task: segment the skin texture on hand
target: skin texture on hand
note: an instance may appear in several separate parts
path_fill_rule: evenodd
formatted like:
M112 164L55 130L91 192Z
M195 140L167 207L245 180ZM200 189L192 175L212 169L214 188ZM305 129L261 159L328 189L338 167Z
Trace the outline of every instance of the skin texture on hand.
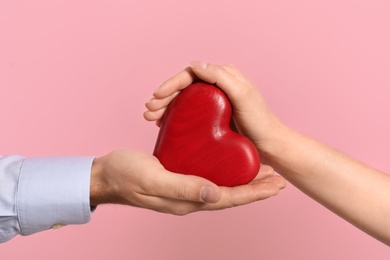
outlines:
M145 119L151 121L156 121L156 125L160 125L164 112L171 101L183 89L195 81L200 80L216 85L222 89L227 95L234 106L233 118L240 133L248 137L256 146L261 156L268 153L268 149L272 149L272 140L276 137L280 135L279 133L284 126L273 114L269 109L262 97L255 87L232 65L227 65L201 64L194 62L192 68L188 67L165 82L155 91L154 97L146 103L147 110L144 114ZM207 70L201 68L207 65Z
M230 188L226 187L219 187L207 180L199 177L174 173L165 170L156 157L138 151L124 150L117 150L107 155L95 159L92 166L90 193L90 202L92 206L109 203L128 205L176 215L185 215L192 212L203 210L217 210L246 204L273 196L279 193L279 190L285 187L285 180L276 174L271 167L265 166L261 168L257 177L249 184Z
M390 175L383 173L321 143L297 132L289 128L279 121L268 107L255 87L235 68L231 65L219 65L197 62L193 62L191 66L180 72L162 84L156 91L153 98L145 104L148 109L144 114L146 120L155 121L159 124L166 108L170 101L183 89L194 81L201 80L215 84L227 94L234 108L234 119L239 131L252 140L255 144L263 160L289 181L305 193L332 211L362 230L390 246L390 205L388 201L390 197Z

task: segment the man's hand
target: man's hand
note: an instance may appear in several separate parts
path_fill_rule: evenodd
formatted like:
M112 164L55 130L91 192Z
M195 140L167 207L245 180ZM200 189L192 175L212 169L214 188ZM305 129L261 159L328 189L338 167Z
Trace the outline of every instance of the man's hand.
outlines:
M280 189L284 188L286 183L283 178L275 174L274 170L268 166L262 166L258 176L250 184L234 187L219 187L213 183L200 177L175 173L165 170L156 157L141 152L125 150L119 150L95 159L92 166L90 196L91 205L95 206L99 204L110 203L127 205L149 209L160 212L182 215L201 210L217 210L246 204L273 196L279 193Z

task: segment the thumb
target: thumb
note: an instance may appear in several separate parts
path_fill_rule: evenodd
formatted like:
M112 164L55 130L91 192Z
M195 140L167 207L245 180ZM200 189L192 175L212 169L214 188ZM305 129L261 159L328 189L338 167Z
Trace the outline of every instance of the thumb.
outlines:
M243 85L240 80L236 78L234 74L233 74L223 66L219 65L196 61L192 61L191 66L192 70L197 77L202 80L209 83L214 84L221 88L226 94L230 99L235 98L239 93L239 86Z
M152 195L181 200L186 200L190 201L212 203L218 202L221 196L221 192L219 187L213 183L203 178L197 176L174 173L169 171L164 170L164 172L156 175L155 182L155 189L156 193Z

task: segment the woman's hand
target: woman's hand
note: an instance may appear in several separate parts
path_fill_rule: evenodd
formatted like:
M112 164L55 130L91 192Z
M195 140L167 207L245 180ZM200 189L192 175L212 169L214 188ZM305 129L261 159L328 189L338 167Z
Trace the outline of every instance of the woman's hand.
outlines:
M166 81L155 91L153 98L146 103L147 110L144 114L145 120L154 121L160 126L162 118L167 107L180 91L195 81L200 80L216 85L224 91L232 103L234 109L233 118L239 131L250 139L255 145L262 156L266 156L272 148L273 140L282 134L281 131L287 129L274 115L269 109L258 90L232 65L221 65L193 62L191 67L185 69Z

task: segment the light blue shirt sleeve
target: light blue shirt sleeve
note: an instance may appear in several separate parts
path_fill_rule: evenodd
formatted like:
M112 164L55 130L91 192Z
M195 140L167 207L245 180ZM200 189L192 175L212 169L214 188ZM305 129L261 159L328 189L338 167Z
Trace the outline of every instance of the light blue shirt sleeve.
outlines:
M16 155L8 155L10 156L0 157L0 243L8 241L17 234L24 235L30 235L34 233L49 229L53 229L71 224L84 224L89 222L91 214L89 199L90 177L92 162L95 157L58 157L36 158L26 158Z

